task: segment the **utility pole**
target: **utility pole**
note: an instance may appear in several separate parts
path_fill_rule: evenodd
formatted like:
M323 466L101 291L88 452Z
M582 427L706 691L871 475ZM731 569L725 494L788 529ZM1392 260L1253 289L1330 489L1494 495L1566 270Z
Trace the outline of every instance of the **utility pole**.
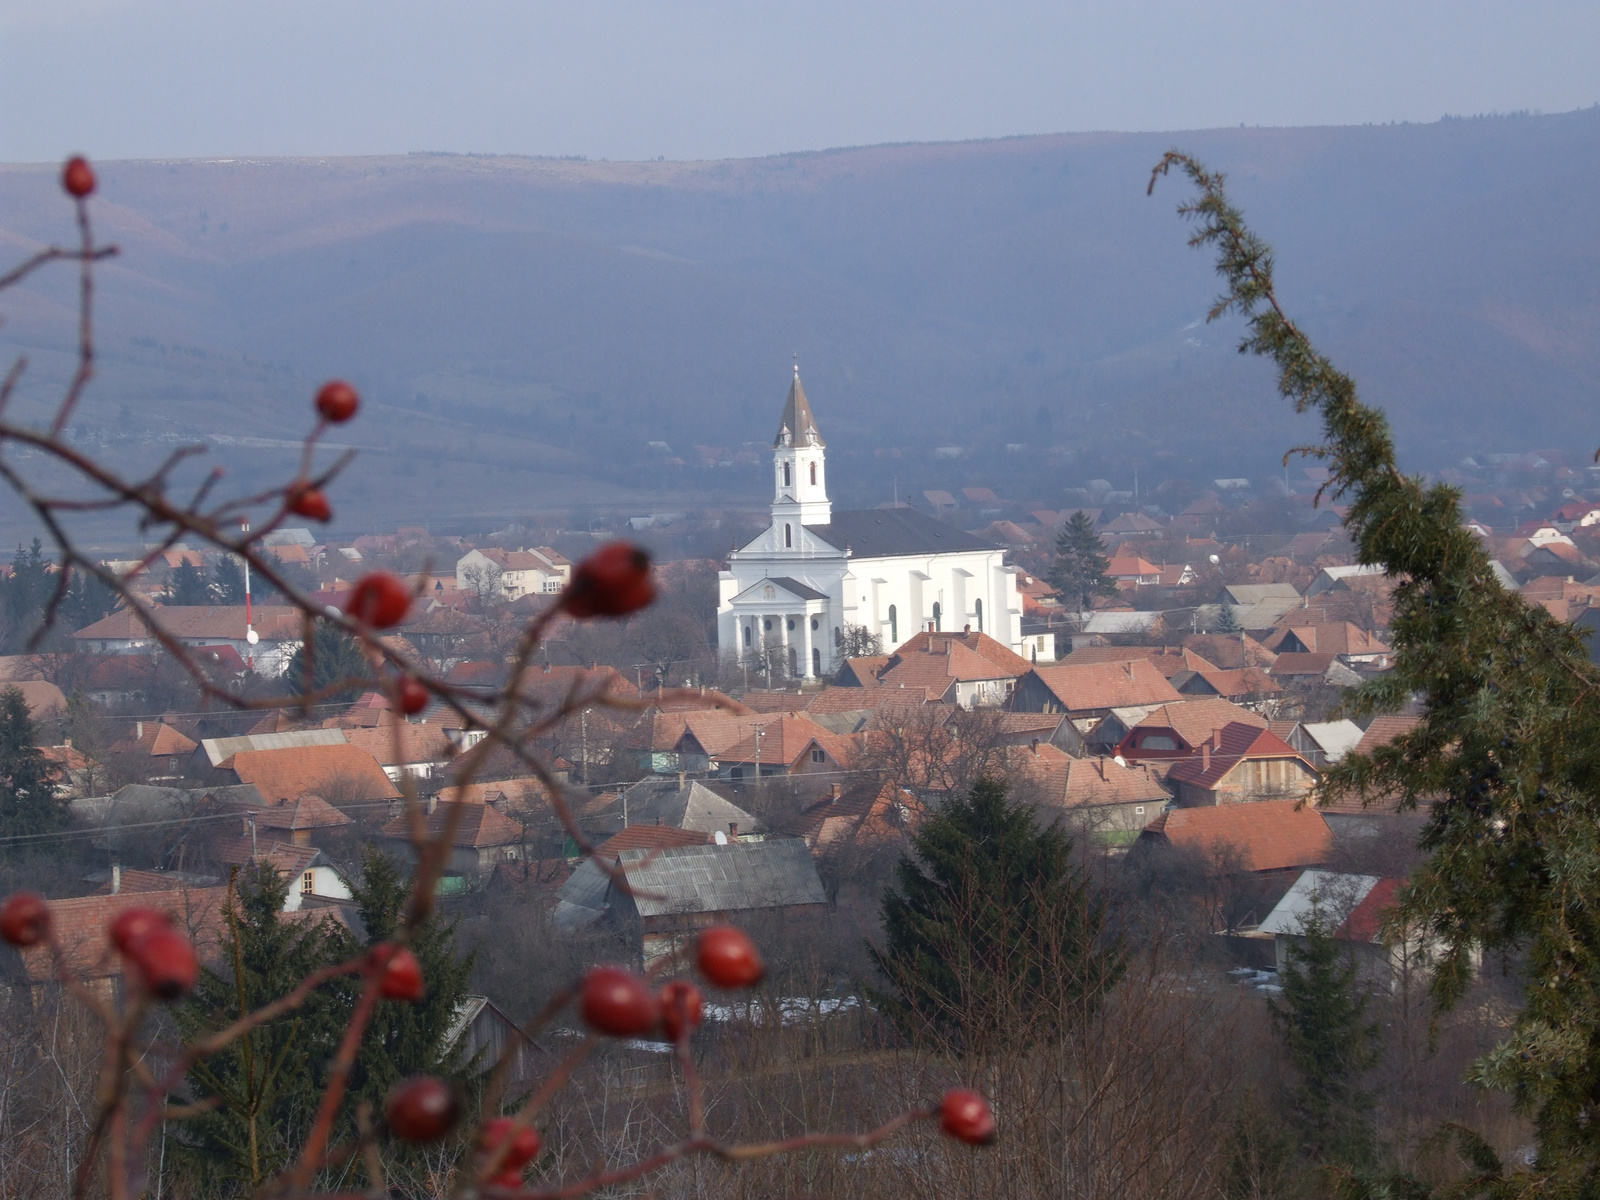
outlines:
M581 741L581 766L583 782L586 787L589 782L587 747L587 708L583 708L580 715Z

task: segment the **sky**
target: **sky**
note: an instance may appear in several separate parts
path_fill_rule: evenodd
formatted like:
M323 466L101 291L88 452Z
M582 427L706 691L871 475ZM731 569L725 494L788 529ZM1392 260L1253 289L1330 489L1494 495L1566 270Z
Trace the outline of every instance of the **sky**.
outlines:
M1593 0L1060 0L1044 3L871 0L214 0L0 0L0 162L55 161L74 151L109 158L362 155L430 151L564 155L614 159L743 157L851 145L1101 130L1173 130L1238 125L1366 124L1512 111L1562 112L1600 102L1600 4Z

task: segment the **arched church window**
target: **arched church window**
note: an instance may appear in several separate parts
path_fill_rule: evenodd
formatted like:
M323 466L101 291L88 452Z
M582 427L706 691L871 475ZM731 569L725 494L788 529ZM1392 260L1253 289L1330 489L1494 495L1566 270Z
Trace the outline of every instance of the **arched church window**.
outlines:
M790 464L786 462L783 465L783 485L788 488L791 484L791 477Z
M940 603L934 602L932 609L932 619L934 632L941 631L941 619L942 611Z
M768 632L772 630L772 618L764 618L764 630Z
M983 605L981 599L977 599L974 603L975 609L975 614L978 632L982 633L984 631L983 618Z
M750 625L745 625L744 630L744 644L746 648L752 647L753 637L753 633Z
M888 608L888 619L890 630L890 640L891 646L897 646L899 642L898 636L897 613L896 605L891 604Z
M813 462L810 466L810 484L814 486L818 483L817 474L817 464Z
M820 648L813 648L812 653L812 672L814 676L820 676L822 672Z
M792 548L792 526L786 523L785 528L785 548Z

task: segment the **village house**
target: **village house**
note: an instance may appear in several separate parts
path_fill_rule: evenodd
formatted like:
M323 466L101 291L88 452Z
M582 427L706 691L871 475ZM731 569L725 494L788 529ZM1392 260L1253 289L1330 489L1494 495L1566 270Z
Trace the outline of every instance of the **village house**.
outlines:
M962 633L935 633L923 631L893 651L873 673L873 680L881 686L894 688L905 686L924 688L941 701L969 709L980 707L1000 707L1009 699L1017 680L1032 668L1029 661L987 635L969 631ZM834 682L848 687L847 679L859 679L866 660L849 660L854 669L842 669Z
M1391 648L1372 635L1347 620L1325 623L1291 624L1274 639L1269 639L1267 647L1275 653L1332 653L1346 666L1369 665L1380 669L1387 666L1392 653Z
M1019 680L1013 694L1011 706L1014 711L1066 714L1085 731L1114 708L1179 701L1181 697L1162 674L1145 659L1075 665L1060 664L1035 667Z
M764 832L765 825L751 814L700 782L679 777L649 778L619 788L617 801L607 812L620 822L622 828L643 825L692 830L709 838L720 831L731 840Z
M1299 797L1316 785L1319 777L1314 767L1288 744L1265 728L1242 722L1231 722L1202 741L1199 746L1174 762L1166 778L1181 807L1211 806Z
M182 777L197 746L195 742L175 728L163 722L134 722L132 736L113 743L109 749L110 754L131 764L136 763L147 781L154 782Z
M1364 731L1349 718L1328 722L1288 722L1274 723L1271 727L1273 732L1282 738L1319 770L1338 762L1359 743Z
M372 728L349 728L344 731L348 743L363 750L376 760L390 780L398 784L404 775L427 781L443 771L459 751L457 743L441 723L426 721L408 722L398 721Z
M1035 805L1044 820L1064 819L1077 831L1103 847L1123 848L1131 844L1168 803L1171 797L1151 773L1104 756L1076 758L1046 743L1031 746L1007 748L1003 756L1008 775L1020 781L1015 792Z
M1219 698L1200 698L1138 710L1142 715L1115 745L1115 753L1131 762L1176 760L1190 755L1221 729L1232 723L1266 730L1268 724L1265 718L1227 700Z
M399 799L400 794L373 756L361 748L347 744L303 746L279 749L238 751L219 763L219 772L233 782L254 784L268 800L295 799L312 794L343 804Z
M453 820L454 826L449 854L444 865L445 874L461 877L477 877L489 874L499 862L519 862L523 857L524 828L488 804L466 802L452 803L434 802L424 816L425 833L430 838L439 838ZM408 862L415 860L415 849L412 844L409 818L403 813L382 826L378 842L390 853Z
M471 550L456 562L456 585L461 592L496 596L508 601L526 596L558 593L570 579L571 561L548 547L511 551L491 547Z
M1226 870L1274 879L1284 890L1305 869L1325 865L1333 851L1333 834L1319 811L1291 800L1209 808L1170 808L1160 815L1141 833L1141 840L1189 851Z
M151 616L166 635L188 647L228 648L257 673L272 679L282 675L300 644L301 624L298 611L286 606L261 605L253 607L251 624L247 627L245 606L219 605L211 606L157 606ZM72 634L75 644L92 654L151 655L160 647L144 618L132 609L122 609ZM252 643L247 636L253 632L258 640Z

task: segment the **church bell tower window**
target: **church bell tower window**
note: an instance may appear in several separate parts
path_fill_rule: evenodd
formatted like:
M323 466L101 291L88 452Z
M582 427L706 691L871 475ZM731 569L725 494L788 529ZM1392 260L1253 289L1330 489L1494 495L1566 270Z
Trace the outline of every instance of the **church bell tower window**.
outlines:
M785 462L782 466L783 474L783 485L787 487L791 486L791 470L789 462Z
M785 548L792 548L792 526L785 523Z

